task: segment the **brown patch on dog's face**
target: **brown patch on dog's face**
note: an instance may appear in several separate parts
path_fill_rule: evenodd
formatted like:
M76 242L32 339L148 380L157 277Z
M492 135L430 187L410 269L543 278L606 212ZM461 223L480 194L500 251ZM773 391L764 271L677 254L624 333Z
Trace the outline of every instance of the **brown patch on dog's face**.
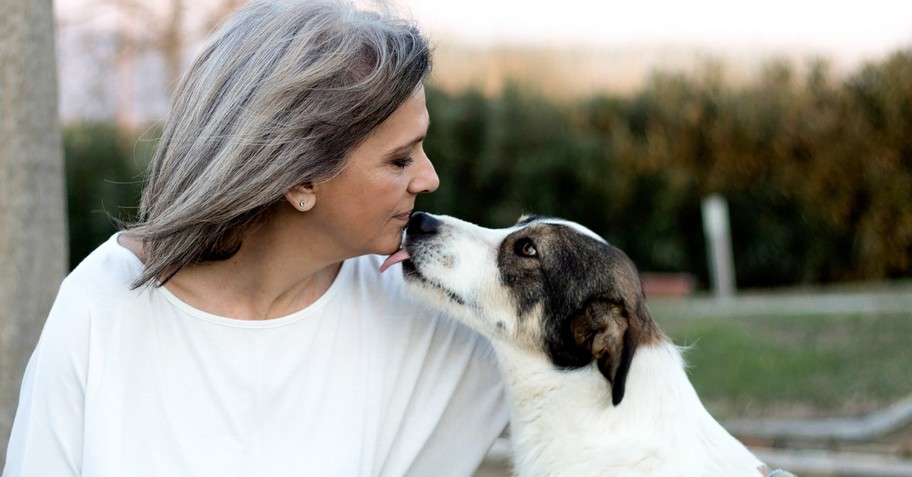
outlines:
M636 267L625 254L579 224L556 219L534 217L522 219L516 226L505 229L488 229L449 217L436 217L431 223L426 216L415 215L425 222L409 225L405 246L411 258L403 263L403 271L408 285L427 301L500 343L539 353L559 368L575 370L595 363L610 384L615 405L623 398L627 373L638 346L659 342L664 336L649 316Z
M620 250L568 223L543 221L537 222L533 219L527 226L510 235L502 243L497 258L502 281L510 290L516 301L516 315L521 321L533 310L541 310L538 322L540 342L554 364L564 368L579 368L596 361L599 369L612 384L613 399L617 405L623 396L626 377L634 352L638 346L657 342L665 337L648 314L637 270L631 260Z
M511 290L517 305L517 316L523 317L538 304L542 302L549 289L548 276L545 272L544 261L554 261L555 257L551 256L551 250L561 250L560 238L553 227L535 224L517 231L507 237L501 244L498 255L498 269L500 270L502 282Z

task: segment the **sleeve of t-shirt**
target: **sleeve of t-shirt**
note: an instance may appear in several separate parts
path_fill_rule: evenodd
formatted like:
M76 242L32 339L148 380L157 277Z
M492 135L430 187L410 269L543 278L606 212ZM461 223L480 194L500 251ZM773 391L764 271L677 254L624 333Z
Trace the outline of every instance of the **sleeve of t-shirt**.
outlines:
M434 327L433 338L422 361L421 375L413 392L412 403L423 410L425 418L432 415L437 416L434 425L425 427L414 419L405 419L412 426L406 434L427 433L421 442L421 448L403 474L410 477L415 476L463 477L473 475L493 443L506 427L508 416L503 379L496 363L496 358L489 342L473 331L449 317L438 316Z
M10 438L3 477L42 475L66 476L81 474L84 418L84 406L89 354L90 324L90 310L84 295L68 278L63 283L46 322L38 343L28 363L23 379L18 406Z
M456 477L473 475L497 437L501 434L507 425L509 416L505 396L504 384L489 342L467 329L455 332L470 343L462 353L445 357L452 364L457 363L457 379L450 398L438 424L425 443L425 449L413 463L406 475L411 476L425 476Z

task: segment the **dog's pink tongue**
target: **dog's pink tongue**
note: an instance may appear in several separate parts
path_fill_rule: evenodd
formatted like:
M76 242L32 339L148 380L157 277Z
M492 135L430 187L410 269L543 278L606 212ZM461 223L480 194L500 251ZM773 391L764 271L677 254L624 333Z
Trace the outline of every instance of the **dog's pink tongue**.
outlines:
M381 273L390 267L394 265L410 258L408 253L405 249L401 249L396 252L388 257L382 264L379 269Z

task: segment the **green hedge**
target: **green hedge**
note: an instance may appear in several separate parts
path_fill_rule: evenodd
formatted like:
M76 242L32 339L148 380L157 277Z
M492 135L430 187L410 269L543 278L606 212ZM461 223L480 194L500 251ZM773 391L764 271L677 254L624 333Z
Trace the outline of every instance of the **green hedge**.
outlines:
M699 208L702 197L718 192L729 199L738 284L744 288L853 280L877 280L912 276L912 51L904 51L837 81L823 62L812 63L803 76L785 64L771 63L755 83L737 88L723 83L711 69L701 76L657 74L635 96L597 96L571 103L548 102L540 95L514 84L496 98L469 91L453 95L431 90L428 101L433 120L426 148L444 180L439 192L421 200L422 208L459 215L492 226L505 226L523 212L559 215L583 222L628 252L644 271L691 272L707 283L706 256Z
M70 268L75 267L85 256L117 230L119 222L128 222L134 218L142 186L142 175L153 147L152 142L121 131L112 123L94 122L83 122L66 125L63 129L67 198Z
M912 51L901 51L880 62L867 65L845 79L836 79L824 62L813 63L802 75L786 64L771 63L752 85L732 87L710 68L700 75L657 74L634 96L593 96L572 102L558 102L515 83L494 97L470 90L454 94L429 87L427 104L433 120L425 147L443 181L437 193L419 199L420 209L457 216L489 226L508 226L522 213L550 214L580 221L628 252L644 271L692 273L708 283L700 209L700 199L715 192L729 198L738 284L744 288L853 280L878 280L912 276ZM65 133L73 264L114 230L109 214L122 218L135 204L140 170L147 159L151 142L122 135L110 124L69 125Z

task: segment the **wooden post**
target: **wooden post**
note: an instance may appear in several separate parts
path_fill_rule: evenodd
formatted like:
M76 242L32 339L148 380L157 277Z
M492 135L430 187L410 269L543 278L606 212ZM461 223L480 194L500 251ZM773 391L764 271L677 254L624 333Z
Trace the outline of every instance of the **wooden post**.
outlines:
M716 297L723 298L734 296L736 288L734 262L732 253L728 206L726 201L721 195L712 195L705 198L702 204L702 209L704 233L706 238L709 263L709 269L713 292Z

